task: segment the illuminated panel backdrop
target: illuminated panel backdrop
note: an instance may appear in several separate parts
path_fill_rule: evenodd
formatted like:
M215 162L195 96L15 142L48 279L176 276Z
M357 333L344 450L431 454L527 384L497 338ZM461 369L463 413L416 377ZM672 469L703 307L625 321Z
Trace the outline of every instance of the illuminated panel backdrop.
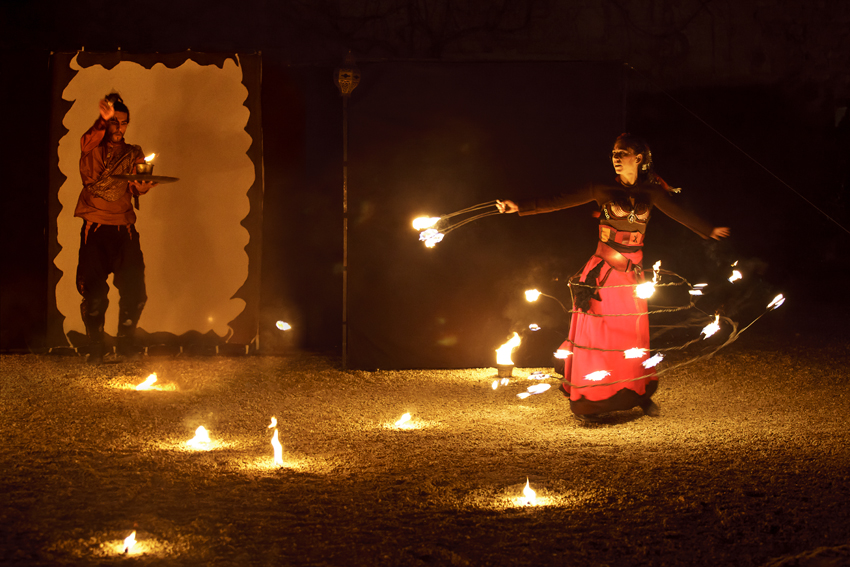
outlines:
M132 113L125 140L141 146L146 154L156 153L154 173L179 178L178 182L158 185L141 198L136 222L145 258L148 301L139 323L140 333L164 333L179 337L188 333L212 336L219 342L251 343L257 335L262 188L262 145L259 111L259 56L255 54L225 55L196 54L162 55L97 54L83 52L53 55L54 97L52 136L56 153L51 173L53 187L51 257L53 262L51 290L55 289L55 309L51 318L51 342L57 344L85 333L75 278L82 220L72 216L82 187L79 171L80 137L98 118L98 101L113 90L119 92ZM105 331L113 336L117 329L118 295L110 278L110 301Z

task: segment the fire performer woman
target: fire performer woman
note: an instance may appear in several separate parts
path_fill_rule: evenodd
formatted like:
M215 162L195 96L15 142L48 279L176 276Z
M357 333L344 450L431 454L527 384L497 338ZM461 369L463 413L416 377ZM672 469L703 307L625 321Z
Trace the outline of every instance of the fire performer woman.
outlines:
M636 297L634 289L643 279L641 262L645 230L653 207L705 238L719 239L730 235L727 227L715 227L677 205L669 194L679 191L668 186L654 171L651 152L645 141L630 134L621 134L616 140L612 154L612 163L617 177L611 185L590 184L579 190L551 197L517 202L506 200L496 202L501 213L518 212L521 216L550 212L594 201L600 206L599 240L595 254L571 280L573 292L573 313L568 338L560 348L574 353L565 359L563 394L569 397L572 412L581 419L590 419L602 413L641 407L647 416L660 416L659 408L651 399L659 384L653 370L642 367L649 350L649 327L646 300ZM624 351L636 348L645 349L641 358L625 358Z
M124 355L133 354L133 335L147 298L144 279L144 261L135 225L136 217L133 207L133 198L148 192L156 183L123 180L114 176L136 173L136 164L145 162L141 147L125 143L124 137L130 118L129 110L116 92L99 102L100 115L94 124L81 138L80 172L84 187L81 192L74 214L84 220L82 228L76 280L78 292L82 295L81 313L89 340L89 361L96 363L102 361L104 353L103 329L108 301L107 275L114 273L114 283L120 294L119 306L118 353Z

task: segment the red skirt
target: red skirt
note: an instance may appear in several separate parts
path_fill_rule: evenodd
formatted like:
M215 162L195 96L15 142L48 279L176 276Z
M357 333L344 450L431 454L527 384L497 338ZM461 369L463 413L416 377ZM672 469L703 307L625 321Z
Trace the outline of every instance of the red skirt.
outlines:
M580 280L584 282L590 272L599 266L597 284L602 286L597 290L599 299L590 299L590 304L586 311L581 311L574 300L569 337L560 347L574 353L565 359L565 380L564 391L569 394L572 412L583 415L630 409L647 403L657 388L658 380L653 370L644 368L642 364L649 356L649 326L646 300L635 297L635 285L642 283L634 269L620 271L595 254L582 269ZM642 251L621 254L634 265L641 265ZM625 358L624 351L635 348L645 349L639 358Z

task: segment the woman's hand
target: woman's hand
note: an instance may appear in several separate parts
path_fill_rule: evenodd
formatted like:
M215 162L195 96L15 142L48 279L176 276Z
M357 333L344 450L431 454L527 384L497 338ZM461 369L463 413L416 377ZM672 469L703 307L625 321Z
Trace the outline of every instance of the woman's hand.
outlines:
M509 200L497 200L496 205L500 213L514 213L519 211L518 207L513 201Z
M727 227L715 227L712 231L710 235L709 235L711 239L719 240L726 237L730 235L730 229Z

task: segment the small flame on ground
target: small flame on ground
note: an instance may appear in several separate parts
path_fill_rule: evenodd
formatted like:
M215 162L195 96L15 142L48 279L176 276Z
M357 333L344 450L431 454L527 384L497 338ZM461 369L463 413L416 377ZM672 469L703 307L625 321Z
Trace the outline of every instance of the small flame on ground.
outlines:
M277 466L283 466L282 451L282 447L279 441L278 435L278 431L276 428L271 442L274 450L274 464Z
M590 381L600 381L611 374L609 371L599 370L586 375L585 378Z
M535 302L539 298L541 294L542 293L535 289L530 289L532 290L526 290L525 293L526 300L530 302Z
M137 390L149 390L153 384L157 381L156 373L152 373L145 381L139 384L134 388Z
M642 365L646 368L650 368L655 366L661 362L664 358L661 353L658 353L643 362Z
M409 413L404 413L399 420L394 423L398 427L404 426L405 424L411 420L411 414Z
M775 297L767 307L769 309L775 309L782 305L783 304L785 300L784 295L780 293L780 294Z
M123 543L124 553L130 553L135 545L136 541L135 537L136 535L136 531L134 531L126 538L125 538Z
M282 331L287 331L292 329L291 325L286 322L282 321L277 321L276 324L276 328Z
M543 383L545 384L538 384L532 385L527 388L527 391L533 394L538 394L546 391L550 389L551 385Z
M155 153L151 153L151 154L147 156L144 158L145 162L149 162L148 163L154 159L156 155Z
M536 505L536 492L530 487L530 483L527 477L527 483L523 490L523 494L525 498L526 505Z
M719 314L715 316L715 321L704 327L701 334L705 335L705 339L709 337L716 333L720 329L719 322Z
M574 354L570 351L565 349L559 349L554 353L554 357L558 359L565 359L571 355Z
M277 426L277 422L276 417L272 416L270 425L267 426L267 428L272 428Z
M414 219L412 223L413 228L420 231L426 229L432 228L436 223L440 221L440 217L419 217Z
M648 351L648 349L640 348L632 348L624 351L624 358L629 359L642 358Z
M538 325L533 323L531 324L530 324L528 328L532 331L538 331L542 328Z
M742 275L740 271L736 270L733 270L732 274L728 279L728 281L733 282L742 279Z
M194 436L191 440L187 441L188 445L194 448L203 448L211 442L208 431L206 430L204 426L199 426L196 431Z
M521 339L518 333L514 332L513 337L506 343L496 350L497 358L497 365L514 365L511 357L512 351L520 345Z

